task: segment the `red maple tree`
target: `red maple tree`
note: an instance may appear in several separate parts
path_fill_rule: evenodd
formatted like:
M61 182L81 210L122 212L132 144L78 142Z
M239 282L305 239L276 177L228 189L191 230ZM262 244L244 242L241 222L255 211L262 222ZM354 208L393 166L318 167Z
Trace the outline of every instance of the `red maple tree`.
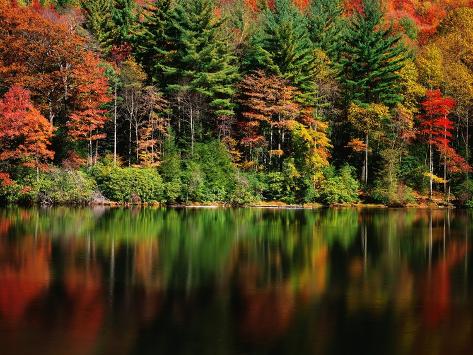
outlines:
M425 98L421 105L424 113L419 116L420 129L419 133L425 139L429 146L429 164L430 186L430 192L432 196L432 184L434 175L433 162L433 151L434 147L440 153L443 160L444 170L444 175L443 180L445 192L447 184L447 171L454 172L465 172L471 169L468 164L450 145L452 135L451 131L454 127L453 123L448 116L455 106L455 100L449 97L443 97L440 90L431 90L426 93Z

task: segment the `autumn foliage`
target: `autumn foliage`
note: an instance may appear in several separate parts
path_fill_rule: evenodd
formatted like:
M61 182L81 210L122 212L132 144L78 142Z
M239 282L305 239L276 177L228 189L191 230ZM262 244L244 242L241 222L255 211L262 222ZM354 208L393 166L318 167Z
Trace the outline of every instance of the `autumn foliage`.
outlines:
M10 163L11 164L16 162L26 167L31 167L39 169L44 168L46 162L54 157L54 153L50 148L50 140L53 134L53 128L46 118L34 107L31 101L29 92L20 86L16 85L10 89L0 101L0 164ZM1 179L6 185L9 181L8 176L4 172Z
M301 141L307 150L305 154L307 162L314 167L327 165L329 141L325 135L326 124L315 119L310 107L305 107L297 101L298 91L284 80L276 76L267 75L262 71L257 71L245 77L240 84L242 112L242 120L238 123L238 127L242 134L240 144L246 155L247 160L244 165L249 167L267 160L271 161L283 156L291 156L294 141Z
M421 105L423 109L423 114L419 116L420 125L420 129L419 133L423 136L430 146L435 147L446 161L448 167L451 172L465 172L471 169L467 163L450 145L452 138L452 131L454 127L453 122L449 119L449 115L455 106L455 100L449 97L443 97L440 90L431 90L426 93L426 97Z
M109 100L107 95L108 85L104 75L104 70L99 65L99 58L87 49L85 39L76 33L75 22L70 18L60 16L52 10L36 6L24 7L12 6L0 6L0 91L5 91L16 83L30 91L32 101L39 111L55 126L63 126L67 124L70 130L72 139L79 139L86 135L90 139L92 132L102 128L105 120L101 106ZM91 137L97 137L95 132Z

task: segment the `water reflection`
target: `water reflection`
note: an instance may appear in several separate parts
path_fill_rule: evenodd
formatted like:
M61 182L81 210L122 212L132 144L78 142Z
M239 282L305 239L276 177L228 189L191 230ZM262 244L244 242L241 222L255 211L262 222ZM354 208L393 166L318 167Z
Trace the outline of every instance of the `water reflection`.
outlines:
M3 354L227 354L340 354L351 353L374 354L468 354L473 346L473 294L470 290L470 213L463 211L429 210L378 210L330 209L317 211L238 209L199 210L125 209L15 209L0 210L0 346Z

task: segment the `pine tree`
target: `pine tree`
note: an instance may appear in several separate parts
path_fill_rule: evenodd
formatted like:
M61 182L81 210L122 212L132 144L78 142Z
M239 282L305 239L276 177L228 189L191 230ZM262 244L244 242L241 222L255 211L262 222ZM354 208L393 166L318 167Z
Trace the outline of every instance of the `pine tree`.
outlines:
M222 30L224 19L216 17L214 4L213 0L202 0L188 1L182 0L177 3L172 15L172 35L169 39L176 50L171 52L170 63L160 63L165 79L167 93L173 97L179 118L178 125L176 132L178 136L181 131L181 118L189 123L190 129L191 149L193 146L197 130L215 131L218 127L220 122L227 120L234 115L234 104L232 100L235 91L234 83L238 77L238 72L235 58L232 54ZM208 113L206 122L201 122L204 113ZM168 55L164 51L162 55Z
M133 32L138 18L137 13L137 6L135 0L113 0L113 6L111 10L111 14L112 18L116 31L114 38L115 45L119 44L130 43L132 40Z
M253 37L250 44L251 48L246 58L245 65L247 70L263 69L273 74L280 76L289 81L289 83L300 91L299 102L304 105L309 106L314 104L317 88L315 83L316 77L316 59L314 54L313 45L309 37L306 18L291 0L275 0L274 6L265 6L262 11L262 23L259 30Z
M342 18L343 12L343 4L341 0L311 0L307 18L308 16L308 27L311 41L312 41L315 47L320 49L328 55L332 61L338 61L340 53L343 36L344 22Z
M112 18L112 12L113 4L112 0L89 0L85 1L82 1L81 5L85 13L85 27L94 37L103 53L108 54L111 50L114 39L116 36L117 31Z
M174 0L156 0L152 5L148 5L144 10L144 20L140 25L134 38L134 50L138 60L154 83L160 84L164 83L162 66L169 64L169 60L174 49L172 39L173 35L172 33L173 29L171 19L174 8Z
M354 102L358 105L364 105L373 103L384 104L388 106L392 106L402 101L402 96L400 92L399 77L398 71L403 67L408 56L406 48L400 43L401 36L393 34L392 29L386 26L383 20L383 13L379 0L362 0L363 9L355 13L349 22L345 38L340 65L340 79L347 103Z

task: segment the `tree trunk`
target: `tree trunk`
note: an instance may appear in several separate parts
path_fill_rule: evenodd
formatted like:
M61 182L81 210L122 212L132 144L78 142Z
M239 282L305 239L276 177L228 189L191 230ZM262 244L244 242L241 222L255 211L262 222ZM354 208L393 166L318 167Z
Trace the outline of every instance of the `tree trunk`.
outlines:
M429 143L429 189L430 201L432 201L433 195L433 156L432 145L433 144Z
M467 109L466 116L466 138L465 142L466 148L466 155L465 157L468 164L469 164L469 112ZM469 180L469 173L467 170L466 174L466 178L468 182Z
M89 166L92 166L93 160L93 150L91 134L90 132L89 145L89 155L88 160Z
M369 137L367 133L365 139L366 139L365 156L364 172L364 176L363 179L365 184L369 183L368 182L368 162L369 144Z
M114 91L114 137L113 156L114 165L116 168L117 160L117 83L115 80Z
M194 125L193 108L191 103L190 108L190 121L191 139L191 152L193 156L194 150Z
M136 149L136 155L137 163L139 163L139 137L138 126L138 122L135 122L135 131Z
M92 164L96 165L97 164L98 152L98 140L96 140L95 143L96 143L95 146L95 154L94 163Z
M131 164L131 156L132 138L132 122L130 117L129 126L129 131L128 154L128 166L132 165Z
M443 176L444 180L444 195L448 194L447 193L447 157L446 153L447 143L447 134L446 125L444 128L444 172ZM446 121L446 117L445 115L445 119Z

